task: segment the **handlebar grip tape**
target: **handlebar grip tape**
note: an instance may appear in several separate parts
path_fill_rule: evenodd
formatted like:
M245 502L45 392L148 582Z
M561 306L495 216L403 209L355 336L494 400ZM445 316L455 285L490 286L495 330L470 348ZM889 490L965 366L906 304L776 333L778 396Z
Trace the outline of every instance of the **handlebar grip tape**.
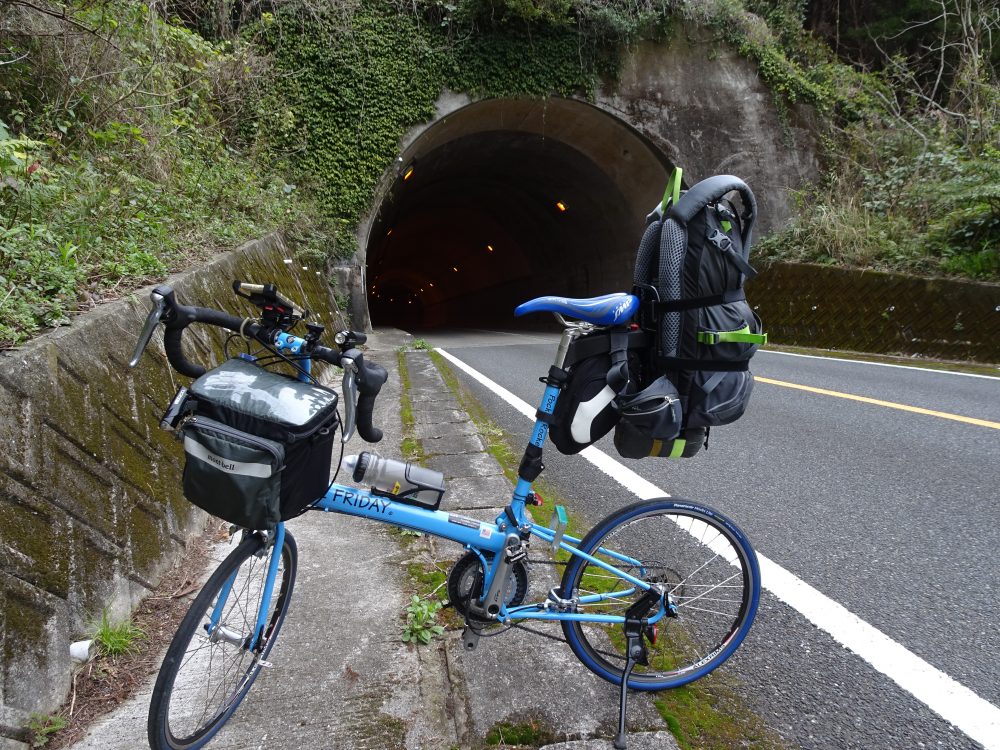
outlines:
M184 328L166 328L164 335L164 347L168 360L173 368L183 375L196 379L206 371L204 367L189 362L184 355L182 347L181 340Z
M377 392L359 395L357 409L357 430L362 439L370 443L377 443L383 438L383 431L372 424L374 404L377 396Z
M359 395L357 407L357 427L358 433L365 441L373 443L379 442L383 436L383 431L373 425L373 410L375 401L382 386L386 381L388 376L387 371L382 366L375 363L365 363L361 352L354 352L354 358L359 367L357 382L359 391Z

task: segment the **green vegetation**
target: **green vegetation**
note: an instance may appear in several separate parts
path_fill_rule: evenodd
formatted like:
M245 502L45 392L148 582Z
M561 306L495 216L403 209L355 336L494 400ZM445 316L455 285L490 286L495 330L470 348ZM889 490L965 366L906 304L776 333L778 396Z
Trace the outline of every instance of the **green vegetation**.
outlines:
M137 653L139 649L139 642L147 638L146 633L129 619L118 622L112 622L106 609L102 614L99 622L95 625L93 637L97 644L99 653L104 656L114 657Z
M369 208L378 181L395 158L399 138L407 128L430 117L436 97L444 87L484 97L592 95L601 78L614 78L624 49L638 38L669 40L671 26L707 28L756 64L780 110L791 123L794 105L805 102L816 110L824 148L824 179L800 195L798 218L759 247L763 257L989 279L999 279L1000 201L997 194L1000 173L997 60L997 20L985 2L886 0L837 17L833 35L829 31L832 3L791 0L488 0L423 0L402 11L366 3L314 16L306 23L278 12L267 36L280 70L295 75L294 85L271 93L279 105L281 129L271 137L291 151L297 143L310 145L295 161L302 183L316 184L337 226L351 229ZM866 24L874 21L884 36L864 43ZM901 19L938 19L923 25ZM857 55L858 66L842 54Z
M414 434L415 418L413 412L412 400L410 396L411 385L404 351L397 351L397 358L398 370L401 383L400 410L400 418L403 429L403 438L400 448L405 461L418 462L424 458L422 443Z
M818 107L826 141L824 179L798 196L798 215L786 228L758 243L756 252L767 258L1000 281L1000 48L995 4L970 0L901 0L867 4L838 20L832 34L828 25L834 4L811 2L807 18L798 4L781 0L747 0L746 4L773 28L765 48L782 60L786 74L775 75L746 33L743 41L727 36L756 61L773 90ZM822 38L804 31L803 20L826 32Z
M45 327L67 323L70 315L180 269L219 250L282 227L308 251L325 254L328 232L314 205L283 174L274 157L256 152L258 141L239 136L258 77L267 71L266 61L243 40L208 41L150 5L113 1L6 3L0 10L4 81L0 96L0 349L16 345Z
M279 0L269 4L183 0L151 5L114 0L7 2L0 10L4 81L0 96L0 348L10 347L82 310L272 229L281 227L313 262L354 252L355 233L408 128L429 119L444 88L484 97L591 96L601 81L615 77L625 48L639 39L668 40L698 25L754 61L790 124L799 102L815 108L825 148L823 181L800 194L798 218L758 246L764 257L992 279L1000 279L1000 101L998 75L1000 21L985 0L885 0L841 10L831 2L790 0L421 0L410 3Z
M407 569L411 578L419 587L421 594L425 598L436 595L443 586L447 577L447 573L438 566L434 564L421 564L415 563L408 565Z
M746 709L739 697L737 686L723 674L714 673L696 682L658 694L653 703L683 750L729 750L736 747L757 750L784 750L787 746L776 733L769 729L762 720Z
M299 182L315 186L320 202L346 236L370 207L378 181L397 156L400 136L409 128L434 116L434 103L445 87L482 96L535 96L585 94L594 90L599 74L611 65L596 45L583 46L576 28L552 21L552 12L530 13L532 26L514 7L526 12L532 3L493 4L470 0L453 5L434 2L416 3L407 10L371 3L320 9L306 19L291 3L267 25L261 41L281 73L264 96L271 114L258 123L267 140L296 155ZM495 7L501 11L493 22Z
M442 612L443 603L440 598L435 598L445 585L448 566L438 563L428 553L433 549L429 542L421 533L404 529L392 531L415 557L405 566L415 592L406 610L406 619L402 639L407 642L428 643L431 637L444 633L444 626L439 624L439 617L444 617L449 626L458 624L449 616L453 610ZM410 392L412 387L406 362L405 349L396 352L401 384L400 406L403 435L401 451L405 460L420 463L424 458L422 443L413 435L415 423Z
M433 637L442 635L445 628L437 623L437 615L442 606L441 601L422 599L418 595L413 595L410 603L406 609L406 620L402 634L402 641L417 644L429 644Z
M539 747L554 742L556 738L552 730L537 721L527 721L520 723L513 723L501 722L492 727L485 738L485 745L490 746L522 746Z
M51 735L65 728L67 724L66 719L60 715L49 715L36 713L32 713L29 718L28 728L31 738L31 748L37 748L45 746L48 742Z

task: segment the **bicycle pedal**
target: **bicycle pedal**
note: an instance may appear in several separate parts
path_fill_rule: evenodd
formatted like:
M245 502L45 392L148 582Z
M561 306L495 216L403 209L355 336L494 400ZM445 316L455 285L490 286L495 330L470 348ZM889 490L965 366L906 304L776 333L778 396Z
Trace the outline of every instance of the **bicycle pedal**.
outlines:
M473 651L477 648L480 636L478 632L475 631L467 625L463 631L463 646L465 651L469 652Z

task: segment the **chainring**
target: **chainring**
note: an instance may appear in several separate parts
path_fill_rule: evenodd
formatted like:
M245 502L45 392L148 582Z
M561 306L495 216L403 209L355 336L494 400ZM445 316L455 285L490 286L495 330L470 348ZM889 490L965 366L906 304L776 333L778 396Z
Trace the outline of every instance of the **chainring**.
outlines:
M478 555L473 552L468 552L456 561L448 576L447 583L448 597L453 607L467 620L484 623L489 621L471 614L470 605L473 596L480 596L482 592L484 573L482 563ZM521 560L512 564L512 572L504 598L506 607L517 606L523 602L528 590L528 569L525 561ZM488 563L492 561L492 554L483 554Z

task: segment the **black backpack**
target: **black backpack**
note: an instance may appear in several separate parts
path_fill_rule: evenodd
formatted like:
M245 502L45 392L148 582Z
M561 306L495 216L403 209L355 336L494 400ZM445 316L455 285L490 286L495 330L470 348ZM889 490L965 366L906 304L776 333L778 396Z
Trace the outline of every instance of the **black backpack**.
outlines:
M650 345L637 352L638 368L630 360L630 374L635 390L645 392L664 377L677 388L681 414L675 436L653 435L638 412L634 418L626 395L618 400L622 420L617 423L614 441L619 453L625 458L694 456L705 443L710 427L731 423L743 415L753 388L753 378L747 367L750 358L767 339L759 318L747 304L742 285L757 274L747 261L757 207L752 191L741 179L731 176L713 176L702 181L681 194L681 169L674 169L663 201L647 218L648 225L637 252L633 292L640 300L638 326L653 337ZM734 194L739 197L740 207L726 197Z

